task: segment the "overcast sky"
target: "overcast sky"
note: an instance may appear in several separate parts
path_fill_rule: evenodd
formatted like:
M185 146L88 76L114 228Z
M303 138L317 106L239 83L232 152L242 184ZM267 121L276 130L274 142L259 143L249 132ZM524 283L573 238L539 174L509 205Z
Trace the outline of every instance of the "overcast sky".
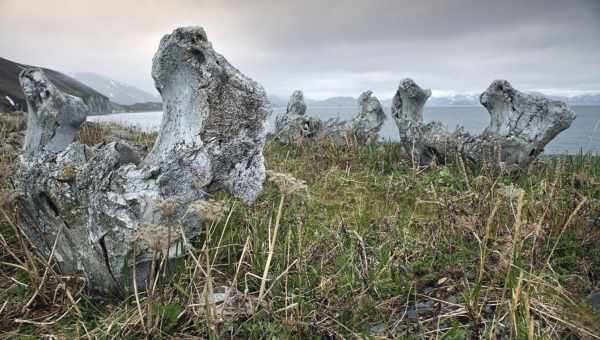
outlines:
M204 27L214 47L242 72L261 83L270 94L287 97L296 88L303 89L308 97L319 98L342 95L355 97L366 89L371 89L381 98L391 97L401 79L408 76L424 87L433 88L435 94L450 92L482 92L493 79L508 79L518 89L543 91L549 94L581 93L587 91L600 91L600 0L410 0L316 1L254 0L232 1L177 0L97 1L75 0L0 0L0 56L20 62L48 67L70 74L77 72L95 72L149 91L154 91L150 70L152 57L162 36L179 26L199 25Z

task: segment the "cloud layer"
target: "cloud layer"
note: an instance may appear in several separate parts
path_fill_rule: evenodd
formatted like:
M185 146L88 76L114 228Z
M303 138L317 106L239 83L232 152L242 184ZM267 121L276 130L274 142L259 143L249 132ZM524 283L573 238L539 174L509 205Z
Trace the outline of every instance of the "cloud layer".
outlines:
M230 1L178 0L170 1L62 0L56 1L0 0L0 50L2 56L21 62L51 67L69 73L96 72L147 90L154 89L150 73L151 60L161 36L179 26L199 25L205 28L215 48L242 71L263 84L271 94L286 96L297 88L304 89L309 97L320 98L339 95L356 96L365 89L371 89L382 98L391 97L401 77L411 76L423 86L443 91L480 92L494 79L505 78L521 89L551 89L556 92L600 90L600 0L500 0L360 1Z

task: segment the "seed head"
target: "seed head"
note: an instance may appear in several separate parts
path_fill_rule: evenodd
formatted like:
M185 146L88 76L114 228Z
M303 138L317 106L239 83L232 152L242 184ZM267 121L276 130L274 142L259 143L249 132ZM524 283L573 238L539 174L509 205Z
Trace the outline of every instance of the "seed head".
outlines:
M305 181L297 179L290 174L284 173L280 173L269 170L267 170L267 175L269 180L276 184L281 192L286 195L294 193L298 193L303 192L307 194L308 192L308 188Z

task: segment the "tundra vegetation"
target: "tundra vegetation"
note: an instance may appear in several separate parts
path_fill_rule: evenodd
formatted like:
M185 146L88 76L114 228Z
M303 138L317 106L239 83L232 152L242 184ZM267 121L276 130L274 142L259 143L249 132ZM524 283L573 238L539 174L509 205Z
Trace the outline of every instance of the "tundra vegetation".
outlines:
M2 208L0 218L0 331L3 338L38 336L109 338L152 336L160 338L188 336L237 338L254 337L423 337L427 338L508 337L594 338L600 334L600 319L585 298L600 282L600 158L595 156L545 157L518 173L499 172L484 168L471 171L458 157L443 165L419 166L401 153L401 144L340 145L312 143L283 145L268 141L264 151L267 169L273 172L256 204L247 207L229 194L220 193L213 198L219 204L209 207L215 216L190 239L192 247L169 268L160 263L144 292L129 290L125 296L94 297L86 293L86 282L81 276L60 274L55 259L38 257L28 238L19 230L12 198L10 177L19 150L19 123L4 114L0 133L3 141L0 168ZM85 124L75 139L91 146L114 138L113 131L150 150L156 136L114 125ZM165 270L174 272L168 279L160 280Z
M394 107L394 120L409 122L400 142L375 142L372 138L328 140L305 138L265 141L262 126L267 111L262 87L244 76L213 50L203 30L183 27L164 37L153 64L153 76L166 104L161 133L150 134L120 126L85 123L85 103L54 88L41 70L29 69L20 74L29 106L27 134L23 114L2 115L0 173L0 325L1 337L122 338L273 338L391 338L408 337L431 338L599 338L600 316L587 298L600 284L600 158L588 155L536 158L545 144L573 120L567 107L524 95L503 82L494 83L482 98L495 119L484 135L476 137L444 133L432 135L416 109L420 93L411 81L402 81ZM365 92L357 119L339 124L344 133L357 127L375 136L380 126L382 109L370 92ZM482 156L482 152L464 148L475 140L507 143L520 153L502 153L491 162L471 160L470 155ZM291 105L290 113L303 117L303 105ZM440 148L439 137L460 147ZM555 116L539 115L550 107ZM303 97L297 93L292 96L299 103Z

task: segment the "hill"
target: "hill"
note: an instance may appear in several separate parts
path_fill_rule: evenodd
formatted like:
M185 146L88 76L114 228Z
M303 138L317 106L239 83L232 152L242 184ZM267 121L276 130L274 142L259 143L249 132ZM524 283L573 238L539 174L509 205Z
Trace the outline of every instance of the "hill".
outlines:
M19 110L26 111L27 108L25 98L18 80L19 73L25 68L31 66L19 63L0 57L0 111L5 112L10 112ZM64 74L57 71L45 68L40 68L43 69L50 80L61 90L72 95L82 98L85 103L91 108L93 114L104 114L112 112L112 107L108 98L90 87Z

